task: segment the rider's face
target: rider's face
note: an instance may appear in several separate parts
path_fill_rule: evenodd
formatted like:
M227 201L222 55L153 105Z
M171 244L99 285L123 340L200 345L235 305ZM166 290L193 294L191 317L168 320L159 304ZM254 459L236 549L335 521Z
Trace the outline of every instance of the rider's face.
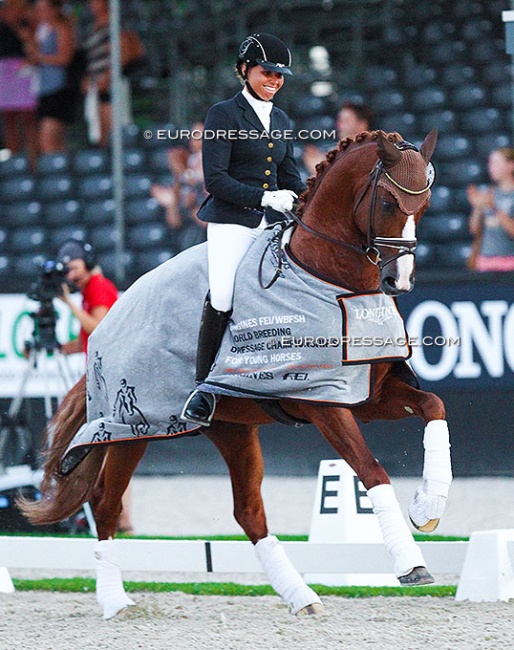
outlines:
M265 70L262 66L258 65L250 68L247 74L247 80L253 90L262 100L267 101L272 100L274 96L280 89L284 83L284 78L281 73L267 70Z

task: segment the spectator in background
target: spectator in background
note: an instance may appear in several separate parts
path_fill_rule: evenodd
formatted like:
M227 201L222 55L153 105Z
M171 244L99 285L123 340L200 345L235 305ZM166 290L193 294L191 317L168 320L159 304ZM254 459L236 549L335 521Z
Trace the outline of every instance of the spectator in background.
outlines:
M187 244L192 245L203 242L206 237L206 224L199 220L196 215L207 194L204 185L202 162L202 144L203 122L197 122L192 125L187 149L183 147L175 147L168 152L168 161L173 180L173 185L160 185L154 184L151 189L151 195L159 204L165 208L166 221L172 230L184 229L189 235Z
M110 88L111 84L110 18L109 9L109 0L89 0L89 7L93 17L93 21L91 33L85 44L87 59L86 75L82 85L83 92L86 96L85 103L85 117L87 122L90 142L104 146L108 145L112 122L112 109ZM122 73L122 89L124 102L124 112L122 119L124 125L131 122L131 111L130 88L127 74L144 59L145 51L138 35L132 31L122 31L120 35L120 54Z
M37 132L35 71L26 59L23 42L23 36L29 28L29 6L26 0L5 0L0 9L0 111L3 137L6 148L13 153L18 153L25 149L33 167L37 157Z
M336 128L338 140L355 135L361 132L371 130L372 116L370 110L364 105L352 102L344 102L340 109L336 121ZM304 148L303 158L303 162L308 172L312 175L316 173L315 165L325 159L325 153L313 144L306 144Z
M62 244L57 254L57 260L63 263L67 270L66 279L69 284L63 284L60 298L69 308L79 322L81 327L79 337L71 340L61 345L61 350L65 355L82 352L87 353L87 345L89 336L111 308L118 298L118 292L114 284L104 276L95 259L94 251L90 245L78 240L70 239ZM132 533L132 526L130 518L130 485L122 498L122 511L118 524L118 532ZM70 297L70 285L80 290L82 297L82 304L80 308Z
M37 66L38 76L38 97L37 112L39 120L39 153L66 151L66 125L74 121L76 114L76 99L68 88L68 68L75 52L75 31L72 19L64 13L62 0L37 0L35 7L36 30L34 34L29 30L25 30L25 52L30 62Z
M472 207L470 222L470 231L476 237L472 255L468 263L468 267L478 271L514 271L514 148L500 148L491 152L488 159L488 172L493 185L485 188L478 188L474 185L470 185L467 190L468 199Z

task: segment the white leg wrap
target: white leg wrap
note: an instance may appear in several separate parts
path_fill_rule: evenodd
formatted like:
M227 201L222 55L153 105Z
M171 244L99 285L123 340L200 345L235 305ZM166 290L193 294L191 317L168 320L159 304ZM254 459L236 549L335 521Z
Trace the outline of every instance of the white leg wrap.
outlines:
M409 515L416 525L423 526L430 520L439 519L443 514L452 480L452 472L448 426L446 420L433 420L426 425L423 442L425 450L423 472L423 485L417 489L409 508Z
M96 577L96 583L97 601L102 608L104 615L104 619L108 619L114 616L122 609L129 605L134 605L134 603L127 595L124 589L121 574L121 568L114 540L110 539L97 542L95 549Z
M423 442L425 451L423 472L424 486L427 494L447 497L452 480L452 471L450 451L450 444L448 426L446 420L435 420L430 422L426 425Z
M421 566L426 567L426 563L419 547L415 542L403 516L393 488L390 484L382 484L369 489L367 493L372 503L374 512L378 518L385 546L394 559L394 572L397 577L407 575L416 567Z
M301 576L291 563L285 553L283 546L275 536L268 535L255 544L255 551L258 559L271 585L289 607L290 613L295 614L305 607L312 604L321 602L317 594L309 587L305 583Z

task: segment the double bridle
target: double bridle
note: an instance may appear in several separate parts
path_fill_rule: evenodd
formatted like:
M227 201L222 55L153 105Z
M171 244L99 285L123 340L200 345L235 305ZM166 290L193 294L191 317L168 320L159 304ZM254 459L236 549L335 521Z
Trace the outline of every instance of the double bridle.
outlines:
M370 202L366 245L358 246L345 242L313 228L304 223L301 218L291 211L287 211L287 216L291 218L295 223L311 234L330 242L366 255L367 259L381 270L388 264L407 254L415 255L417 240L400 237L382 237L375 234L374 221L376 210L378 183L381 174L385 175L387 179L402 191L412 195L419 195L429 190L433 182L427 181L426 187L421 190L412 190L401 185L388 172L380 159L370 173L368 181L360 193L353 207L352 214L353 216L371 187L372 193ZM382 260L381 248L389 248L398 251L396 255L391 256L386 260ZM396 145L400 150L411 149L418 151L414 145L403 141Z
M366 256L369 262L378 267L381 273L386 266L405 255L415 255L417 240L400 237L382 237L375 234L374 224L377 200L378 182L382 174L398 188L410 195L419 195L429 190L433 182L427 179L427 185L421 190L412 190L403 186L390 176L381 160L379 160L369 175L368 181L359 194L352 210L353 217L370 188L372 192L370 202L366 245L359 246L349 243L317 230L304 223L302 219L292 211L285 211L286 216L292 220L285 225L276 237L281 241L286 230L296 224L311 234L324 240ZM282 259L279 253L277 268L274 276L268 285L264 286L262 282L262 259L259 271L259 280L262 288L268 289L274 283L281 273ZM401 150L411 149L419 151L414 145L404 140L394 145ZM381 253L383 248L393 249L397 252L384 260Z

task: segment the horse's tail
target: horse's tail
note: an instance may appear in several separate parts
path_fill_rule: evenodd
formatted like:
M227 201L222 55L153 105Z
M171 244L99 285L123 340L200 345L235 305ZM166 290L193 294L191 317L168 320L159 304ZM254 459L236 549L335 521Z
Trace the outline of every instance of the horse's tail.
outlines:
M43 525L58 522L74 514L83 504L91 499L96 481L102 467L106 450L104 445L95 446L75 469L67 475L61 474L61 463L62 457L71 440L78 430L86 421L86 379L85 374L66 395L53 418L47 425L44 436L48 448L45 452L44 475L40 489L42 498L37 501L31 501L23 497L18 497L17 504L24 515L32 524Z

